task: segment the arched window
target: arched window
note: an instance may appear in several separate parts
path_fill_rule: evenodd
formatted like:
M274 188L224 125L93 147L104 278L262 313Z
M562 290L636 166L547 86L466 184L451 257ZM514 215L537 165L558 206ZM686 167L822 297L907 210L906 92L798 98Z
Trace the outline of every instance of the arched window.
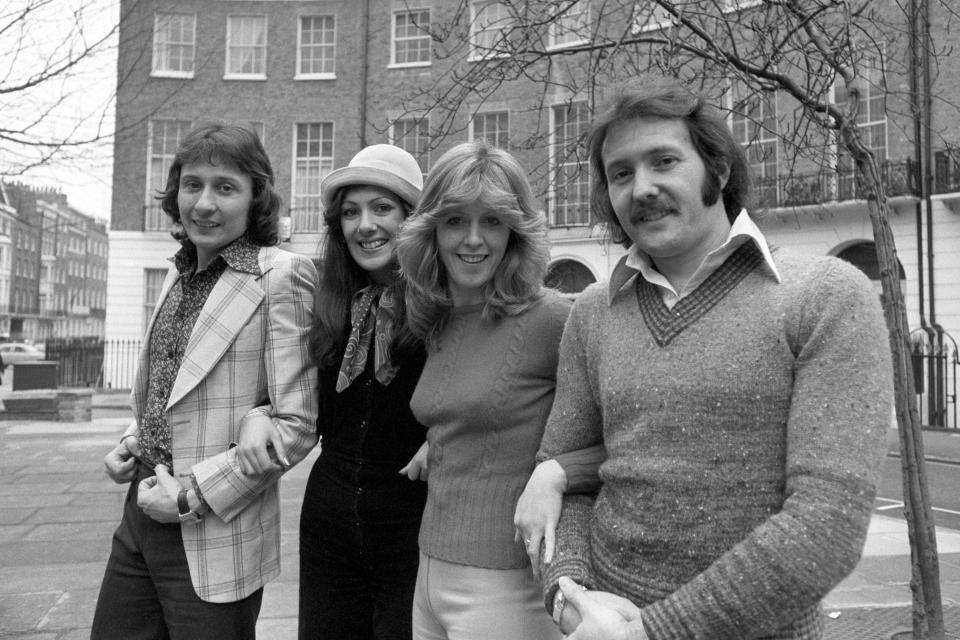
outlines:
M870 280L875 281L880 281L880 270L877 258L875 243L871 242L862 241L846 247L835 255L855 266L865 273ZM901 282L907 279L902 264L898 261L898 275Z
M546 286L553 288L563 293L574 294L580 293L590 284L595 283L596 279L588 268L581 263L573 260L566 259L557 261L549 267L545 280Z

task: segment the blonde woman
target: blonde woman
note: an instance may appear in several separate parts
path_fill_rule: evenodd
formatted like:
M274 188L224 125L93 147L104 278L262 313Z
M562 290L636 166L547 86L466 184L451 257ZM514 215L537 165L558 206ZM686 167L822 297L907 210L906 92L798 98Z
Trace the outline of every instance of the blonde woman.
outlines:
M534 465L534 459L553 400L558 347L570 303L541 286L549 258L544 219L537 209L524 171L510 154L478 141L456 146L442 156L427 177L419 209L401 231L397 247L401 268L407 280L407 311L411 330L427 343L427 361L410 404L415 416L427 429L428 498L420 529L420 564L414 596L413 636L421 640L448 639L560 638L544 608L523 542L515 539L514 508Z

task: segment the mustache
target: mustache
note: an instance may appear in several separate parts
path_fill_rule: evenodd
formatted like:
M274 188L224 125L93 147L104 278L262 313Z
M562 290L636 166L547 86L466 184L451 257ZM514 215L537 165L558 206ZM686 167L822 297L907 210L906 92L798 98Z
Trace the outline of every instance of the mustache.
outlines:
M650 217L660 217L668 214L675 210L676 208L673 202L665 198L659 198L654 200L635 201L630 211L630 221L636 223Z

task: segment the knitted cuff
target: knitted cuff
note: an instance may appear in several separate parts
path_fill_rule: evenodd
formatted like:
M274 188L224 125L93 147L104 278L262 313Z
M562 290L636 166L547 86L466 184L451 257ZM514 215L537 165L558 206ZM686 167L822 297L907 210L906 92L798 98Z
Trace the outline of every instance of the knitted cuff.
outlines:
M592 496L578 494L565 496L563 509L557 529L556 551L552 563L544 565L542 582L544 593L544 604L548 613L552 613L553 600L557 589L557 583L560 577L566 576L585 586L591 586L592 582L589 569L589 536L594 500Z

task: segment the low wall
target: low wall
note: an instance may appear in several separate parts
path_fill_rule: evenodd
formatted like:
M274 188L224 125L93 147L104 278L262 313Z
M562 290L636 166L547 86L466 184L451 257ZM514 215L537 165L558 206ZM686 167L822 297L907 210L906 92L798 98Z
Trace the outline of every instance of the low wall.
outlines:
M92 390L88 389L44 389L11 391L3 397L4 411L0 412L0 420L33 420L67 422L89 422L92 418L91 406L92 402Z

